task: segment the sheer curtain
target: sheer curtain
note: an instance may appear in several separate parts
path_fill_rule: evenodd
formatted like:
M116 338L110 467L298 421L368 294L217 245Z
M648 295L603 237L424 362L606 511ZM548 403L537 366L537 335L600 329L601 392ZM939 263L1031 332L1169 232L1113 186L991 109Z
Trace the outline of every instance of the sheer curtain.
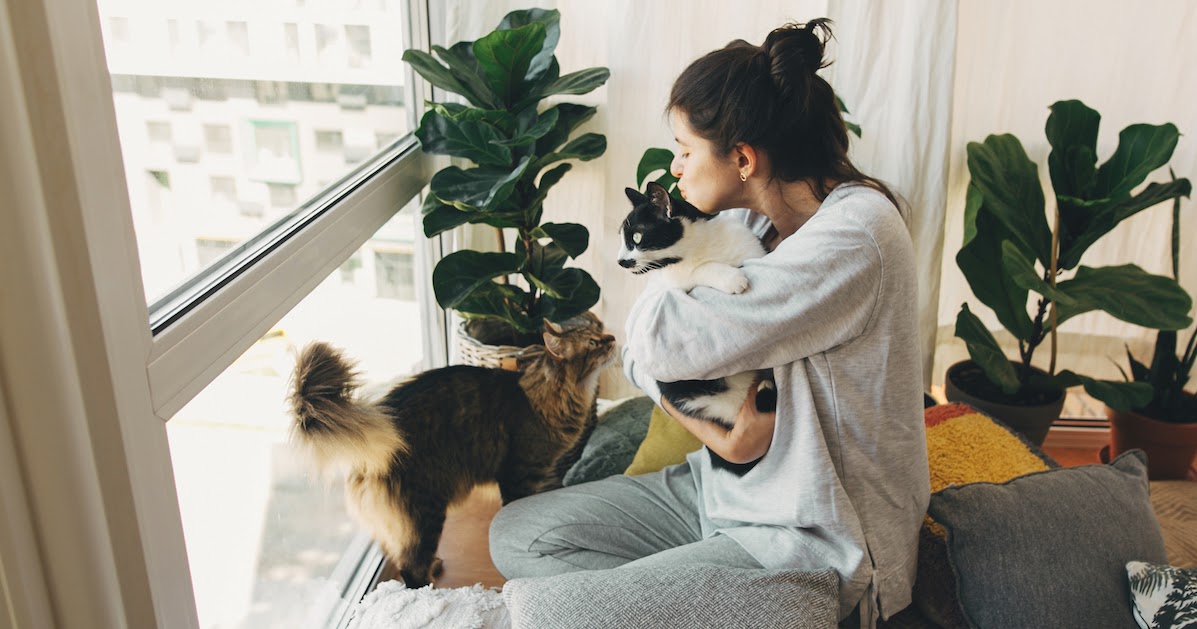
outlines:
M967 354L952 332L956 314L964 300L996 331L1001 328L986 308L975 300L953 260L961 240L966 172L965 145L993 133L1014 132L1035 161L1045 165L1048 148L1043 131L1049 105L1057 100L1079 98L1103 114L1098 157L1103 162L1116 147L1118 130L1134 122L1175 123L1183 133L1197 133L1197 41L1183 35L1197 32L1197 5L1177 0L1131 6L1114 0L1042 2L1023 0L999 3L926 0L881 3L862 0L763 1L735 4L712 0L637 2L632 0L535 2L446 0L435 4L433 28L449 43L485 35L510 10L538 6L562 11L562 36L557 51L563 73L598 65L612 70L607 85L589 94L561 99L599 106L598 114L582 130L606 134L609 148L602 158L577 165L554 189L546 205L546 220L579 222L591 231L591 247L578 263L593 275L603 290L597 311L617 337L622 338L624 318L644 282L616 266L617 229L628 208L622 188L633 185L638 159L646 147L674 147L663 108L673 79L696 57L738 38L759 44L773 27L826 15L835 21L830 67L823 71L863 129L863 138L853 139L852 158L863 171L887 181L910 204L910 231L919 256L920 306L924 353L921 369L928 386L941 384L946 366ZM1118 377L1114 364L1125 340L1140 348L1155 335L1098 313L1079 317L1062 327L1060 366L1100 377ZM1170 210L1162 206L1142 212L1098 242L1083 260L1089 267L1134 262L1152 272L1167 273ZM1197 145L1183 135L1171 163L1178 176L1197 179ZM1197 294L1197 265L1191 241L1182 241L1182 284ZM610 398L636 393L615 368L607 371L602 394ZM1193 233L1192 210L1181 213L1186 233ZM1166 168L1147 181L1167 179Z

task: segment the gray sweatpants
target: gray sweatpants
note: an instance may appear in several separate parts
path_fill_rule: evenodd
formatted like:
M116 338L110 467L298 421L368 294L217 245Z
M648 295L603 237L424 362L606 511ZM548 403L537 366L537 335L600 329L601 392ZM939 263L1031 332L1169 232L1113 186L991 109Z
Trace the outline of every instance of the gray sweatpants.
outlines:
M706 563L745 568L763 567L735 541L721 534L702 539L697 492L688 464L682 463L657 472L633 477L621 475L536 495L512 502L499 510L490 527L490 549L493 563L506 578L547 576L582 570L606 569L629 565L635 566Z

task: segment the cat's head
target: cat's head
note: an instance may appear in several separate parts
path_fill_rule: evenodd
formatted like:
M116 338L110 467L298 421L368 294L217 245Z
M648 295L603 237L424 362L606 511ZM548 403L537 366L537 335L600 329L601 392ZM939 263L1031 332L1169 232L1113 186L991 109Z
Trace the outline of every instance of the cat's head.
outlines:
M678 246L688 224L711 219L713 215L705 214L684 200L673 197L658 183L650 182L646 188L647 195L626 187L625 192L633 207L621 226L622 244L618 260L620 266L639 274L680 262L685 256Z
M615 357L615 337L604 332L603 322L595 315L588 311L563 323L544 322L543 339L547 354L556 362L579 363L587 373L606 367Z

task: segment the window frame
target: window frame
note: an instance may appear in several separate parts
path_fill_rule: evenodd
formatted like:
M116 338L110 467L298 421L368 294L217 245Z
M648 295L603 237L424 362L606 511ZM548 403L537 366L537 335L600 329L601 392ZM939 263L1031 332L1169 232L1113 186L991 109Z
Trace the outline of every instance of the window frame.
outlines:
M166 433L166 421L341 264L427 184L432 167L410 134L386 150L352 181L343 180L307 216L307 222L270 247L255 251L252 263L216 286L177 320L154 334L144 293L124 169L115 114L98 9L94 0L0 0L0 180L9 203L0 244L0 502L4 516L0 545L0 614L22 626L199 627ZM446 312L422 300L427 366L447 363ZM428 0L406 0L409 47L428 48ZM432 99L432 88L406 67L408 112L414 129L417 104ZM427 269L441 253L440 239L432 239L417 258L418 290L429 296ZM382 557L371 547L355 585L360 593L374 581Z

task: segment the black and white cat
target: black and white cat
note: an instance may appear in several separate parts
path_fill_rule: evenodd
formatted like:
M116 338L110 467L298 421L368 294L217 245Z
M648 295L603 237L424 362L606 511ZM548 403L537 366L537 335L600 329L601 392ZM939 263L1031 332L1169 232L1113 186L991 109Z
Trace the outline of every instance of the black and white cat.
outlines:
M647 196L629 187L625 191L633 207L621 226L623 239L618 264L636 274L653 272L653 280L687 291L696 286L708 286L729 294L737 294L749 289L749 281L740 268L744 260L764 256L767 251L748 226L736 220L703 213L686 201L670 196L663 186L652 181L647 187ZM754 380L763 377L757 400L757 410L770 411L776 408L776 392L771 370L748 372L708 381L694 380L658 383L662 396L680 411L691 417L709 420L731 428Z

